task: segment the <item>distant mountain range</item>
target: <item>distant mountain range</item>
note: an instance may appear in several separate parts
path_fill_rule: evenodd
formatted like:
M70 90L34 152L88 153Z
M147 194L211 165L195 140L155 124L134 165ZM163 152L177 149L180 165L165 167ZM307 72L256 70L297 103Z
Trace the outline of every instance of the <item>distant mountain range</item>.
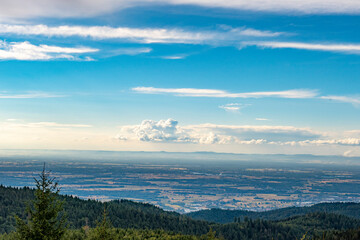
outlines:
M6 159L13 159L17 160L22 159L34 159L50 161L51 159L56 161L60 159L64 161L68 160L73 161L74 159L79 160L94 161L99 160L129 162L138 161L143 162L144 160L153 162L174 161L178 161L203 162L203 158L209 161L244 161L267 162L285 162L290 163L321 164L340 164L351 165L359 167L360 157L347 157L339 155L323 155L301 154L251 154L231 153L209 152L176 152L154 151L110 151L88 150L38 150L34 149L30 150L26 149L1 149L0 152L1 158Z

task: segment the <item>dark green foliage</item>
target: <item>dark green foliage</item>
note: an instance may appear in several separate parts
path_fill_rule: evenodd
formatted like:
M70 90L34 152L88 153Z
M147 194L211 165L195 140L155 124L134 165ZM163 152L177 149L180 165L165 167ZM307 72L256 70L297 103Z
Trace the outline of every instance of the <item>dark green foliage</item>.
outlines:
M194 220L186 216L173 212L167 212L159 208L149 204L138 203L126 200L117 200L106 203L108 216L109 220L115 228L153 229L162 229L169 231L180 232L186 234L192 234L201 235L207 233L210 228L207 222ZM34 199L34 190L27 188L18 189L9 187L0 186L0 196L6 196L0 199L0 214L2 221L0 221L0 233L9 232L15 230L15 221L13 217L16 213L21 219L26 219L24 212L26 207L24 203ZM59 195L60 199L65 201L64 206L68 221L69 227L73 229L79 229L86 225L93 228L103 213L104 203L93 200L82 200L78 198L70 196L63 196Z
M302 216L298 216L294 217L284 220L278 221L278 223L289 226L301 232L307 232L312 234L318 232L322 232L325 230L332 230L334 229L339 230L343 230L357 228L360 224L360 220L347 217L347 216L330 213L317 212L319 213L312 213Z
M112 231L110 222L108 221L107 216L106 208L104 206L103 218L101 222L99 221L97 224L96 228L91 231L91 233L88 238L91 240L99 240L97 239L106 240L112 240L114 235Z
M202 236L186 235L176 233L172 232L168 232L161 230L144 230L128 229L124 229L108 228L108 238L103 238L97 234L96 229L90 229L87 233L83 229L79 230L68 230L65 234L63 238L65 240L102 240L106 239L117 240L221 240L221 239L210 236L210 239L208 234ZM5 234L0 236L0 240L14 240L14 234Z
M321 234L316 235L312 240L354 240L359 240L360 238L360 228L356 229L352 229L344 231L328 231Z
M65 224L66 221L64 215L60 215L63 208L63 203L58 198L59 189L57 182L53 181L56 179L50 177L49 172L45 172L45 165L41 174L39 174L39 179L35 179L36 184L35 197L31 204L33 205L27 207L28 220L26 221L17 216L16 217L17 226L16 233L18 239L29 240L60 240L66 231Z
M16 223L14 216L16 215L23 219L25 219L27 215L25 210L26 208L26 202L30 201L30 199L33 199L34 194L34 190L27 187L21 188L21 189L9 187L5 187L0 184L0 233L9 232L15 230Z
M65 201L64 208L67 212L69 225L71 229L65 233L64 239L94 240L102 236L104 240L108 236L112 236L107 239L169 239L200 240L218 238L216 239L237 240L245 240L256 239L260 240L275 239L279 240L296 239L300 239L307 233L307 238L324 233L328 234L334 231L344 231L360 227L359 220L336 214L324 213L311 213L275 221L259 219L255 220L249 217L235 218L235 222L224 224L211 223L204 221L194 220L186 216L173 212L168 212L149 204L138 203L126 200L117 200L106 203L106 213L107 217L104 217L104 207L105 203L91 200L84 200L68 196L58 196ZM5 219L10 218L14 215L11 206L14 206L14 211L22 211L26 208L18 203L24 201L23 197L28 200L34 197L34 191L27 188L23 189L17 189L4 187L0 187L0 193L10 194L12 201L6 201L7 197L1 199L8 204L4 209L0 207L0 212ZM12 240L13 234L9 236L3 235L3 239ZM0 225L0 228L7 224ZM111 223L112 227L108 224Z
M243 219L246 217L254 219L279 220L299 215L304 215L310 213L319 212L334 213L343 215L355 218L360 219L360 203L321 203L306 207L292 207L279 209L263 212L255 212L243 210L226 210L220 209L202 210L197 212L193 212L188 214L187 215L195 219L208 221L212 222L223 223L228 223L233 222L235 218L238 219L238 218Z

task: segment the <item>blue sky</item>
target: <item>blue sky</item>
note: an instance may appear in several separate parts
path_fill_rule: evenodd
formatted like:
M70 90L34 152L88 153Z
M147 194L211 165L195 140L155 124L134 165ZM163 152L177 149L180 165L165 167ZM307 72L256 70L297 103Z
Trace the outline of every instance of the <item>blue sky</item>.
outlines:
M304 1L241 1L166 0L144 1L109 0L57 1L29 0L21 10L17 2L5 0L0 11L0 125L2 132L0 147L16 149L72 149L192 151L207 151L249 153L302 153L359 156L360 134L360 3L353 1L324 0Z

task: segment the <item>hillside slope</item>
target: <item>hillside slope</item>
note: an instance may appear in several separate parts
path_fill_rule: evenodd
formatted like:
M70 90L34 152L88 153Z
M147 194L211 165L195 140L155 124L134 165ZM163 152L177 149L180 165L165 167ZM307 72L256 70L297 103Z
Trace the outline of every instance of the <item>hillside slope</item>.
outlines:
M93 200L83 200L75 197L60 195L59 197L65 201L64 208L71 228L80 228L86 225L93 227L102 215L105 206L107 210L109 219L114 227L144 229L162 229L170 231L179 232L186 234L193 234L198 235L207 233L210 228L208 223L204 221L198 221L174 212L168 212L149 204L139 203L126 200L117 200L104 203ZM26 216L26 202L30 202L34 196L34 190L27 188L16 188L0 186L0 233L7 232L14 230L15 223L14 214L24 219Z
M279 220L299 215L304 215L310 213L320 212L333 213L339 214L354 218L360 219L360 203L321 203L306 207L292 207L279 209L263 212L257 212L241 210L231 210L217 209L203 210L195 212L189 213L187 215L194 219L203 220L211 222L224 223L228 223L233 222L235 218L239 218L243 219L246 217L253 219L275 220Z
M80 229L87 225L91 227L95 226L96 221L102 217L104 206L107 210L109 219L114 228L121 229L145 229L178 233L195 236L199 236L208 233L211 228L217 233L217 236L222 237L227 240L273 239L300 239L305 233L320 234L325 231L343 231L360 227L360 221L356 219L345 216L332 213L311 213L304 215L288 218L276 221L264 220L259 219L255 220L247 218L237 218L235 222L224 224L212 223L205 221L192 219L188 216L179 214L174 212L167 212L153 205L134 202L126 200L117 200L105 203L92 200L84 200L70 196L66 196L60 195L59 198L63 199L65 211L68 217L68 222L71 229ZM14 214L26 219L25 203L31 201L34 196L34 190L27 188L16 188L0 186L0 233L10 232L15 229L15 225Z

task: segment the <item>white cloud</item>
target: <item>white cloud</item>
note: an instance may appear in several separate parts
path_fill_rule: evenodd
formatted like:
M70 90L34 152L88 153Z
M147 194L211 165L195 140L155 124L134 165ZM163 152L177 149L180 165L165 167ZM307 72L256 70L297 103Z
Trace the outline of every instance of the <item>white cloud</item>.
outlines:
M300 145L312 144L321 145L327 144L334 145L342 145L359 146L360 144L360 138L347 138L343 139L326 139L312 140L308 140L299 142Z
M265 118L257 118L254 120L259 121L269 121L269 119Z
M226 98L262 98L266 97L285 98L313 98L317 96L317 91L313 90L308 90L300 89L280 91L255 92L235 93L231 93L223 90L209 89L180 88L165 88L143 87L136 87L131 89L137 93L152 94L171 94L176 96L189 97L203 97Z
M38 35L52 37L72 37L76 36L81 37L88 37L96 39L121 39L133 42L150 43L182 43L199 44L203 43L210 44L215 44L227 42L234 42L242 39L255 38L261 38L276 37L285 34L279 32L263 31L250 28L239 28L223 27L216 31L202 31L198 32L188 31L181 29L153 28L139 28L117 27L117 28L105 26L53 26L55 27L44 25L22 25L0 24L0 34L6 34L29 35Z
M166 56L160 57L163 59L175 60L184 59L186 58L186 55L174 55L170 56Z
M28 92L30 93L14 94L6 94L0 93L0 99L22 99L39 98L53 98L64 97L64 95L60 95L47 93L39 92Z
M345 135L352 137L355 137L360 138L360 130L349 130L351 131L347 131L346 130Z
M105 58L110 57L112 57L122 55L128 55L133 56L141 54L144 54L152 52L152 48L145 48L140 47L136 48L122 48L116 49L103 53L101 56Z
M28 123L27 126L32 127L43 127L60 128L88 128L92 127L91 125L83 124L68 124L53 122L37 122L33 123Z
M350 103L357 106L360 105L360 98L358 97L339 96L323 96L319 98L323 99L337 101L339 102Z
M144 120L140 125L126 126L121 127L120 132L116 138L123 140L134 138L143 141L150 141L157 142L168 141L181 142L185 142L189 141L182 131L178 127L178 121L171 119L156 121L150 120Z
M286 34L282 32L262 31L255 29L250 28L246 28L242 27L244 28L230 28L230 32L234 34L235 35L253 37L277 37L281 35L282 35Z
M252 1L244 0L230 0L226 1L210 0L165 0L161 2L166 2L176 4L191 4L209 7L216 7L236 9L245 10L260 11L271 12L293 12L309 14L310 13L356 13L360 12L360 4L358 1L350 0L341 1L339 0L250 0Z
M45 60L60 59L75 60L79 59L75 56L78 54L98 52L98 49L88 48L83 47L75 48L61 47L57 46L41 45L34 45L26 41L24 42L12 42L8 43L4 41L0 41L0 59L5 60Z
M325 51L352 54L360 54L360 44L349 44L339 43L335 44L323 43L283 42L277 41L263 41L266 39L287 35L287 33L281 32L275 32L244 27L234 28L222 24L218 29L210 31L190 31L178 28L138 28L120 27L98 26L72 26L66 25L58 26L36 25L0 24L0 34L17 35L29 36L29 35L53 37L78 37L98 39L117 39L123 41L149 44L150 43L172 43L195 44L205 44L219 46L229 46L237 45L240 49L249 46L256 46L262 48L285 48L318 51ZM133 55L143 53L150 52L151 48L135 48L119 50L121 54ZM164 56L165 59L180 59L186 57L185 55L176 55L172 56ZM47 51L56 51L55 47L50 48L49 45ZM77 51L85 50L87 48L82 48Z
M360 44L333 44L317 43L313 43L291 42L282 42L262 41L259 41L255 42L242 42L240 48L242 48L248 46L255 46L263 48L273 48L271 49L283 48L296 49L321 51L338 52L352 54L360 54Z
M225 1L213 0L104 0L100 1L96 0L74 0L72 1L66 0L1 0L0 19L23 19L43 17L76 17L81 18L114 12L125 8L158 4L185 5L196 5L206 7L226 8L244 10L268 12L278 12L283 13L294 12L304 14L321 13L319 14L332 13L340 13L355 14L360 12L360 5L359 1L353 0L266 0L229 0Z
M135 87L131 90L138 93L147 94L168 94L181 97L201 97L224 98L278 98L299 99L303 99L316 98L320 99L337 101L339 102L350 103L356 106L360 106L360 98L356 97L342 96L318 96L318 91L314 90L302 89L297 89L281 91L267 91L255 92L233 93L224 90L212 89L179 88L166 88L144 87ZM231 111L237 111L242 107L238 104L227 104L218 107ZM264 119L258 118L255 120L268 120Z
M320 137L321 133L312 130L308 128L299 128L291 126L255 126L249 125L228 125L206 124L202 124L198 125L194 125L182 127L185 129L192 129L197 131L206 132L213 132L216 134L226 136L231 136L236 138L239 140L245 140L247 141L255 139L262 139L268 141L286 141L293 140L298 141L312 139L316 139Z
M25 122L21 120L15 119L10 119L11 121L8 120L5 122L0 123L0 126L4 128L42 128L46 129L57 128L89 128L93 126L86 124L68 124L53 122Z
M211 144L263 144L271 142L305 141L309 139L318 139L321 135L321 134L306 128L298 128L290 126L235 126L227 125L205 124L185 126L178 126L178 121L171 119L157 121L145 120L139 125L121 126L119 133L116 138L120 140L133 140L149 142L167 142L188 143Z
M224 109L226 111L233 112L237 112L242 108L246 106L247 105L236 103L231 103L227 104L219 106L219 108Z

